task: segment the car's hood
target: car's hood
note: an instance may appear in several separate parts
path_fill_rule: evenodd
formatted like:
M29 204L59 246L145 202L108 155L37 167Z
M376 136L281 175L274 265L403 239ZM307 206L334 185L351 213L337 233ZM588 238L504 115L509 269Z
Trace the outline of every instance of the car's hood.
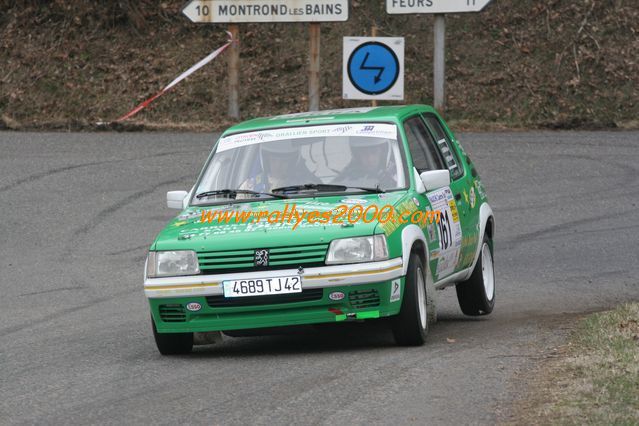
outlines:
M354 224L317 223L313 224L306 220L300 220L300 215L305 211L329 212L343 205L352 206L360 204L365 208L374 204L380 209L387 205L395 206L405 193L405 191L386 194L371 194L352 196L337 196L282 200L273 200L206 207L192 207L187 209L169 223L158 236L152 249L157 250L174 250L187 249L199 251L224 250L236 250L250 248L264 248L282 246L327 243L334 239L370 235L374 234L378 222L366 223L359 221ZM234 217L227 223L221 223L215 219L211 222L202 222L203 212L205 218L207 211L220 211L225 213L242 212L288 212L291 221L271 223L264 217L258 222L249 220L245 223L237 222ZM298 212L298 216L292 215L293 209ZM346 223L346 217L341 218Z

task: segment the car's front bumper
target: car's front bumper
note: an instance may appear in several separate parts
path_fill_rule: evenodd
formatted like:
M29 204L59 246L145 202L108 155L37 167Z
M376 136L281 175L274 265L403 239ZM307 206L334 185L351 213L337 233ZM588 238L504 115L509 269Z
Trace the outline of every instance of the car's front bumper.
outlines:
M223 294L223 282L227 280L247 280L296 275L300 272L296 269L255 272L244 272L228 274L159 278L145 278L144 287L146 297L150 299L159 298L171 298L187 296L200 296L219 295ZM344 265L326 266L306 269L301 273L304 289L333 287L345 284L349 285L390 280L402 276L402 258L394 258L386 261Z
M233 279L254 279L298 274L298 270L286 270L190 277L145 279L145 292L149 300L152 315L158 331L166 333L220 331L320 323L383 317L398 314L401 304L401 297L392 297L392 287L399 283L403 295L404 279L402 275L402 259L398 258L382 262L373 262L364 264L331 266L306 269L302 274L303 297L290 296L290 301L278 300L278 296L253 304L250 297L242 298L240 306L223 297L223 281ZM195 302L202 308L195 312L189 311L185 306ZM345 296L342 300L333 300L328 296L340 292Z

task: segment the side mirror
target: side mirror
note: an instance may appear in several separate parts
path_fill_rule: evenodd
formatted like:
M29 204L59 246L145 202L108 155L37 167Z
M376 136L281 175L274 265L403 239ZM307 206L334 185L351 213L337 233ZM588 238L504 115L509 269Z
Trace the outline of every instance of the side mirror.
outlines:
M183 203L188 194L186 191L167 191L167 208L182 210L184 207Z
M427 192L422 180L420 174L417 169L413 167L414 178L415 182L415 187L416 191L420 194L423 194Z
M450 174L449 170L433 170L431 171L427 171L420 174L421 181L422 181L427 191L431 191L439 189L450 185Z

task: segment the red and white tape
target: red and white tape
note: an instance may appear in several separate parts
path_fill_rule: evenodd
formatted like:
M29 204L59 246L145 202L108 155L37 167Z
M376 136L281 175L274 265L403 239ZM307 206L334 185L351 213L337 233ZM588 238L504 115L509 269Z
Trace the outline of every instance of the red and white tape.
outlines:
M213 60L218 56L232 44L236 42L231 33L227 31L229 38L226 44L217 49L194 65L176 78L159 92L143 102L127 113L116 120L116 122L121 122L126 120L133 116L145 108L155 100L170 90L183 80L185 79Z

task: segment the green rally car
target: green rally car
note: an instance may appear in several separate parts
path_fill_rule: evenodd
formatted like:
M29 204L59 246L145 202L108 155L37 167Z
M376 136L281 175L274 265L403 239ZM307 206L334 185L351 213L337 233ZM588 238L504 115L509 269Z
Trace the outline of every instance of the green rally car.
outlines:
M438 113L429 106L417 105L337 110L297 114L251 120L229 128L216 143L193 189L167 193L167 205L182 212L161 231L151 246L145 268L144 290L150 305L155 340L161 354L190 353L194 344L210 343L223 332L306 324L330 323L388 317L398 345L423 345L430 325L436 320L435 290L455 285L461 310L467 315L489 315L495 304L493 257L494 217L475 167Z

